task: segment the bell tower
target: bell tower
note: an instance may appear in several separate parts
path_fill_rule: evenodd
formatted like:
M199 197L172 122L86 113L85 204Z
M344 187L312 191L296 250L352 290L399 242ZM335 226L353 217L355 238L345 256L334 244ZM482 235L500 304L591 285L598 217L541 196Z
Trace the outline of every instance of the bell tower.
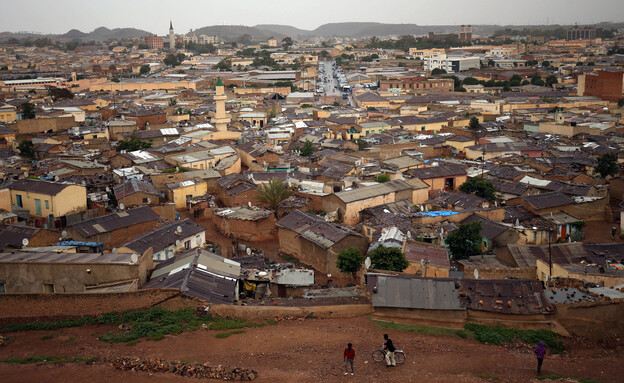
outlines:
M172 21L170 19L169 37L170 50L174 50L175 48L175 37L174 30L172 25Z

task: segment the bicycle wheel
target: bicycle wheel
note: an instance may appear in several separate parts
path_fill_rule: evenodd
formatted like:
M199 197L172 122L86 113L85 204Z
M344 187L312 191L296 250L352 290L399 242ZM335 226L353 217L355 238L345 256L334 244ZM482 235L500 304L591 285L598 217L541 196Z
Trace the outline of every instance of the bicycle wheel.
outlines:
M400 351L394 353L395 360L397 364L402 364L404 363L406 358L404 352Z
M385 358L385 354L380 350L376 350L372 352L372 359L376 362L380 362L384 360Z

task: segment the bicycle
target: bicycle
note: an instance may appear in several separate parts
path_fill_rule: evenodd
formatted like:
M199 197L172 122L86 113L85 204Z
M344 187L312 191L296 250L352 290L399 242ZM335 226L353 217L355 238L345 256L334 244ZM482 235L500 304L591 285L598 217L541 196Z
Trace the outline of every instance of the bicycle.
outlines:
M376 362L380 362L386 359L385 358L386 353L382 345L382 348L374 351L372 353L372 359ZM404 351L399 349L395 349L394 355L396 363L399 364L403 364L405 361L406 357Z

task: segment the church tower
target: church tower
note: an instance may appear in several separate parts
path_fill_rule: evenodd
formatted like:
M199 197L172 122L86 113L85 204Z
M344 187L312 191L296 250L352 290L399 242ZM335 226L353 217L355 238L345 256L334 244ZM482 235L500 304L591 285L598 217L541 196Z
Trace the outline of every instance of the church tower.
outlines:
M216 111L214 116L211 120L211 122L217 130L222 132L227 131L227 124L230 120L226 113L225 103L227 98L222 80L219 78L216 84L215 91L216 91L213 99L216 105Z
M173 50L175 49L175 37L174 30L172 25L172 21L170 19L169 37L169 39L170 49Z

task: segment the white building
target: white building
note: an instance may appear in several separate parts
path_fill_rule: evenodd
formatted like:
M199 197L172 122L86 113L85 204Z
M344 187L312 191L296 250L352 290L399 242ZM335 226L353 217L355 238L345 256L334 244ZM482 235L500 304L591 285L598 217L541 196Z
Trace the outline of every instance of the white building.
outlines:
M443 69L448 73L455 73L475 68L480 68L480 58L475 56L454 55L440 54L434 55L424 58L424 69L429 72L435 69Z

